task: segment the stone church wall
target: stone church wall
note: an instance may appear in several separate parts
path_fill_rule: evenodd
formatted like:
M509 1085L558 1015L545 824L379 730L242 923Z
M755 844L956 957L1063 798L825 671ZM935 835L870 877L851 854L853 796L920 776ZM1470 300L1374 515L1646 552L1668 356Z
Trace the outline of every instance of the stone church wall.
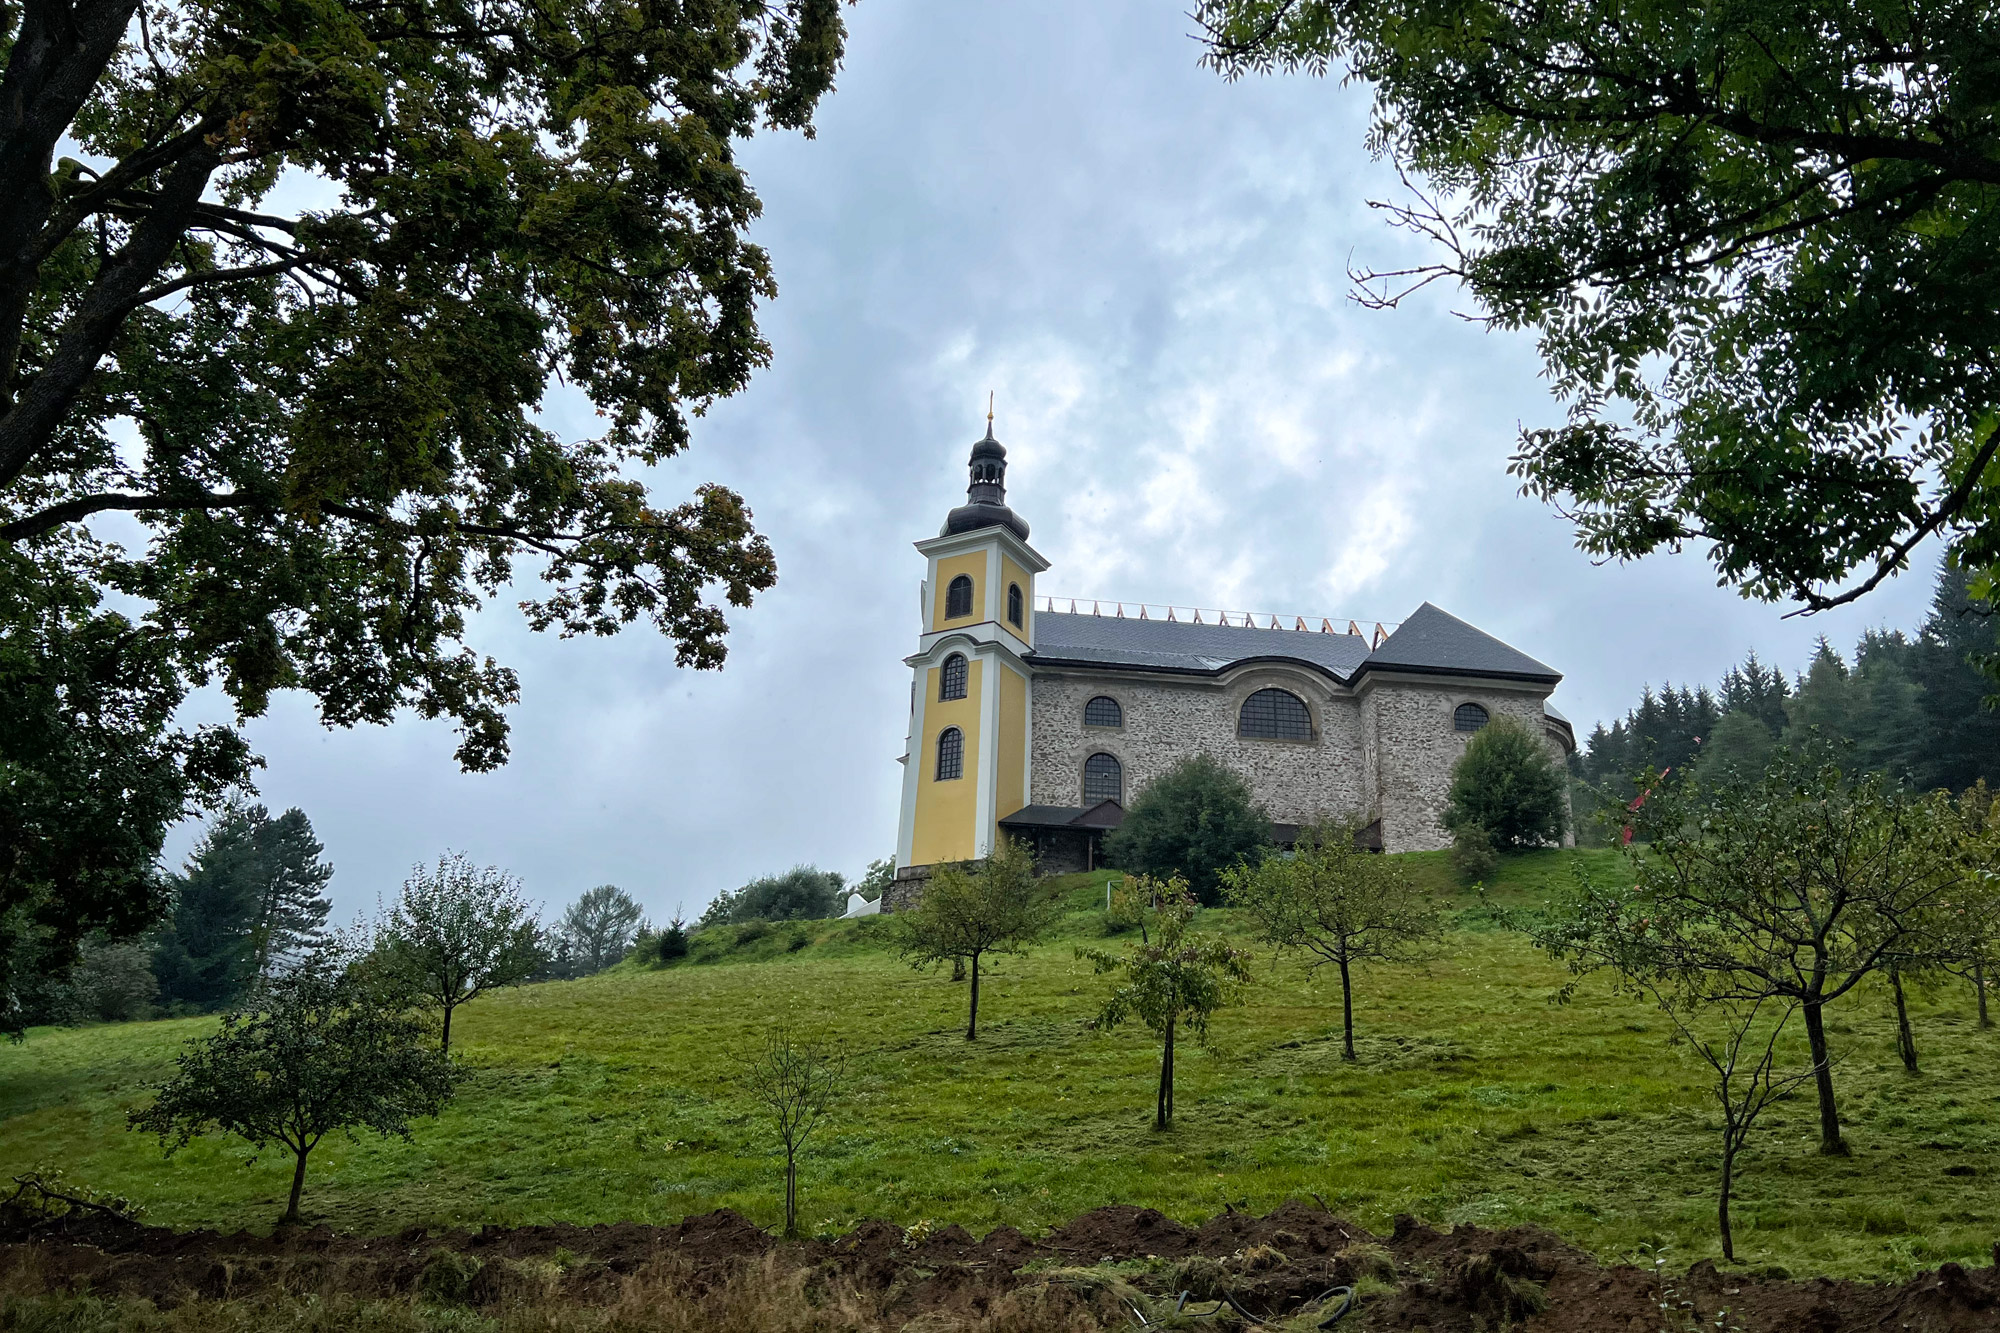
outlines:
M1450 846L1451 837L1439 821L1450 788L1451 772L1471 736L1454 730L1453 715L1459 703L1473 702L1484 706L1492 716L1512 715L1544 738L1559 766L1566 762L1561 744L1547 734L1543 710L1544 694L1518 690L1470 687L1455 682L1438 684L1385 681L1368 685L1362 707L1377 787L1374 800L1383 822L1384 846L1391 851L1434 850Z
M1219 682L1177 680L1126 674L1094 676L1038 671L1033 684L1031 793L1034 804L1080 805L1083 761L1099 751L1117 757L1124 769L1125 806L1180 757L1205 750L1245 777L1276 821L1293 823L1362 814L1366 806L1361 717L1356 701L1305 672L1261 667L1237 673ZM1305 701L1314 720L1314 740L1306 742L1243 739L1236 734L1237 710L1248 695L1269 685L1287 689ZM1100 693L1118 700L1125 718L1121 730L1083 726L1084 703Z
M1454 766L1469 737L1453 728L1453 712L1459 703L1478 702L1494 715L1512 715L1545 736L1542 693L1501 687L1376 679L1357 697L1308 672L1257 666L1213 682L1117 673L1036 672L1033 685L1031 801L1038 804L1080 806L1083 762L1093 753L1111 753L1123 766L1125 806L1182 755L1205 751L1243 775L1276 822L1301 823L1320 817L1380 818L1387 851L1432 850L1450 845L1439 819ZM1238 710L1249 694L1268 685L1287 689L1305 701L1313 716L1315 736L1311 742L1251 740L1236 735ZM1121 729L1084 727L1084 703L1100 693L1118 700L1125 718ZM1565 752L1553 737L1546 740L1559 764Z

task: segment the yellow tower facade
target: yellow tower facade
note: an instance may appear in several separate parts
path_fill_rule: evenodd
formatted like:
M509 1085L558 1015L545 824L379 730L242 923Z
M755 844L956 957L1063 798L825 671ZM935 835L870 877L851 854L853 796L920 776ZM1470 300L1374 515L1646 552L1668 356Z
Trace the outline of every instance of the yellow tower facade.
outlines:
M996 847L999 820L1028 804L1032 680L1026 657L1033 645L1035 577L1049 565L1028 543L1028 527L1005 503L1006 450L993 438L990 418L986 435L972 447L967 504L952 510L938 536L915 544L927 560L918 651L905 660L914 673L896 857L898 870L983 858Z

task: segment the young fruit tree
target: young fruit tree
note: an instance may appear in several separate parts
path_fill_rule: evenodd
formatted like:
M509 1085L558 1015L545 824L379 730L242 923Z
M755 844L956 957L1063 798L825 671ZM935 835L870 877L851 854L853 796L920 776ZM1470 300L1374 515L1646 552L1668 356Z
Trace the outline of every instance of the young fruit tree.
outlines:
M1044 933L1054 916L1055 904L1036 874L1031 854L1020 844L1008 840L983 862L970 865L945 865L936 869L925 884L920 904L891 918L893 936L904 959L917 969L946 962L968 965L970 981L966 1041L976 1039L982 958L989 953L1019 954Z
M1846 1154L1835 1096L1824 1010L1895 960L1932 956L1940 913L1963 883L1962 847L1952 802L1944 792L1920 797L1887 787L1879 776L1850 777L1813 754L1779 751L1761 779L1713 785L1645 779L1653 795L1634 817L1640 840L1631 850L1631 885L1603 886L1579 870L1575 885L1530 931L1538 944L1582 974L1608 968L1623 984L1674 996L1676 1005L1767 1000L1798 1004L1811 1054L1823 1154Z
M1813 1075L1813 1067L1781 1070L1777 1056L1779 1041L1798 1006L1795 1002L1759 995L1743 998L1724 997L1690 1006L1680 1002L1684 997L1674 991L1653 991L1653 997L1675 1026L1677 1041L1695 1052L1711 1070L1710 1090L1722 1115L1717 1205L1719 1235L1725 1260L1736 1260L1730 1208L1738 1163L1757 1120L1770 1105L1785 1098Z
M1268 854L1260 864L1225 871L1222 878L1225 901L1247 912L1263 939L1279 950L1300 949L1312 956L1311 967L1336 966L1342 989L1343 1060L1355 1061L1352 968L1364 962L1412 962L1431 955L1443 931L1442 916L1431 897L1412 882L1401 862L1357 849L1353 825L1334 823L1303 827L1289 856Z
M800 1151L845 1086L846 1056L829 1042L782 1025L770 1030L758 1054L747 1064L745 1075L751 1096L768 1117L783 1145L786 1160L784 1191L784 1235L789 1238L797 1236L797 1164Z
M1958 800L1965 880L1941 914L1942 949L1938 967L1971 983L1974 991L1978 1026L1983 1029L1993 1028L1988 992L1994 982L1996 962L2000 962L2000 801L1982 780L1964 792Z
M1079 948L1078 956L1092 961L1099 974L1118 973L1122 978L1100 1012L1096 1025L1109 1029L1135 1016L1163 1039L1154 1128L1164 1130L1170 1125L1174 1108L1173 1090L1177 1033L1183 1028L1199 1042L1206 1042L1211 1016L1224 1005L1238 1003L1250 977L1250 954L1221 938L1192 930L1198 908L1184 879L1174 875L1162 883L1142 879L1139 887L1156 896L1159 905L1152 915L1144 942L1122 954Z
M443 856L435 868L417 866L404 884L398 900L380 926L372 963L378 976L394 991L411 1001L440 1010L440 1047L449 1052L454 1010L489 990L520 984L533 976L545 960L536 907L523 896L518 880L494 867L478 868L463 853Z
M275 1142L291 1152L295 1166L283 1223L297 1223L309 1154L330 1132L363 1129L408 1140L413 1119L439 1114L453 1092L455 1074L448 1057L434 1046L427 1023L383 1002L329 950L323 950L260 990L255 1008L224 1015L218 1032L189 1042L151 1105L130 1115L130 1127L159 1135L169 1156L199 1135L219 1132L244 1138L258 1151Z
M1568 780L1541 739L1515 718L1498 714L1474 735L1453 769L1442 823L1462 838L1483 835L1494 852L1560 843L1568 822Z

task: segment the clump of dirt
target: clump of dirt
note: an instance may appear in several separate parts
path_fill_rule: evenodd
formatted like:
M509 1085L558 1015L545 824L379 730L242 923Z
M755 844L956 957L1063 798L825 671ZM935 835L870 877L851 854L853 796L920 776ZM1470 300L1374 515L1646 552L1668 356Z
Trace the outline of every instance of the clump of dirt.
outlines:
M1680 1275L1599 1263L1581 1250L1538 1228L1437 1230L1405 1216L1382 1238L1310 1203L1290 1203L1259 1217L1230 1209L1193 1229L1149 1208L1101 1207L1036 1241L1004 1226L978 1238L958 1226L904 1228L870 1221L833 1240L781 1241L731 1210L701 1214L672 1225L547 1226L349 1236L321 1227L283 1229L269 1236L149 1228L124 1217L78 1209L63 1216L0 1206L0 1291L17 1296L84 1293L171 1309L192 1302L313 1296L405 1300L494 1311L543 1301L574 1310L629 1305L637 1293L669 1289L692 1302L752 1289L796 1291L798 1300L855 1302L854 1328L1126 1330L1170 1316L1177 1301L1223 1303L1218 1328L1338 1308L1340 1288L1359 1291L1341 1328L1439 1333L1593 1333L1658 1328L1663 1304L1692 1327L1736 1327L1755 1333L1987 1333L2000 1327L2000 1246L1992 1268L1950 1264L1899 1285L1769 1279L1725 1271L1705 1262Z

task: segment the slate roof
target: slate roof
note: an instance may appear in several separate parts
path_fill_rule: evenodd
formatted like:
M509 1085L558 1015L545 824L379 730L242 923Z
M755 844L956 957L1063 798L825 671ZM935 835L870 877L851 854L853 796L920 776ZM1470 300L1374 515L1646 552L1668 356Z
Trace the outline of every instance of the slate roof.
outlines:
M1285 660L1314 666L1346 684L1369 670L1386 669L1427 674L1471 675L1554 684L1561 679L1560 673L1426 601L1372 652L1365 637L1345 634L1044 611L1035 616L1033 662L1215 675L1239 665L1260 660Z

